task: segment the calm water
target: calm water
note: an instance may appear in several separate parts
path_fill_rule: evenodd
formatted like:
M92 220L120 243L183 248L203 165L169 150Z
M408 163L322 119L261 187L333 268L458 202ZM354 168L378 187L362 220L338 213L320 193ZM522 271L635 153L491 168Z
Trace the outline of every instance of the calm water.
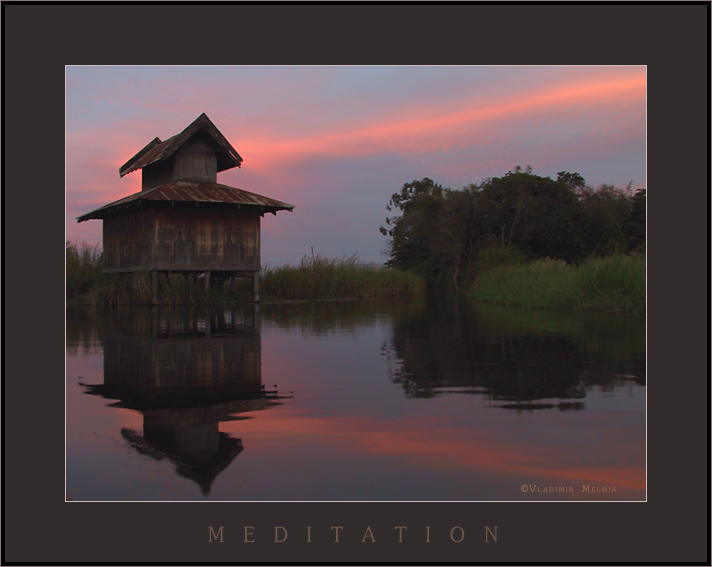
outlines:
M70 308L67 315L66 418L67 495L74 500L409 501L645 500L645 324L639 319L476 306L453 299L420 299L400 301L353 301L285 304L235 309L145 309L120 312Z

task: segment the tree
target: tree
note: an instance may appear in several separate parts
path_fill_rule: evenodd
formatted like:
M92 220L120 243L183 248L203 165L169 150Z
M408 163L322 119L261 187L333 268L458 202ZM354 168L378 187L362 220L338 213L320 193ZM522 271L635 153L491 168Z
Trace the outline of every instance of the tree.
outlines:
M645 242L645 191L637 193L632 204L628 190L605 185L593 191L578 173L558 172L557 180L533 174L530 165L525 168L518 166L501 177L496 177L456 190L444 188L428 178L404 184L400 191L391 196L386 209L392 214L379 230L388 237L389 265L420 274L430 285L447 282L457 289L481 265L488 252L498 252L489 257L536 258L548 257L574 263L594 252L600 253L620 249L627 239L633 248Z
M584 241L584 255L588 256L593 254L604 255L620 251L625 248L625 236L622 229L630 208L630 199L627 191L613 186L604 184L595 189L587 186L582 188L579 192L579 199L583 207L584 215L581 231Z
M497 235L499 244L505 246L514 246L536 257L550 257L572 262L580 258L582 251L582 244L578 228L582 213L581 206L575 192L566 183L514 169L501 178L494 178L483 184L482 191L487 202L490 235Z
M437 223L432 246L433 251L447 259L447 271L455 289L459 289L460 278L465 271L476 259L478 251L486 239L484 213L480 205L481 195L476 185L471 185L459 191L445 189L443 205L440 210L440 217Z
M631 251L645 247L646 243L646 189L642 188L637 190L632 198L630 207L622 228L623 234L625 235L627 243L627 249Z
M557 173L557 181L563 183L569 187L574 190L579 190L585 188L585 180L580 174L576 172L572 173L566 171L562 171Z
M390 212L397 212L393 216L386 218L386 227L380 226L381 233L390 238L388 266L414 271L429 281L436 279L441 268L439 258L433 254L432 243L443 202L443 188L427 177L422 180L404 184L400 192L393 194L386 208Z

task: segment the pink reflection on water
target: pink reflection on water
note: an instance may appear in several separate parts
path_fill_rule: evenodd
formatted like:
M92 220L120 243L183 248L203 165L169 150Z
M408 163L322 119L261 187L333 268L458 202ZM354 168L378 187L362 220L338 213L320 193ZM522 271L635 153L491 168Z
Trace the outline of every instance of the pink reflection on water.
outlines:
M507 424L490 428L471 428L466 421L459 426L446 417L411 417L395 421L374 416L344 415L315 416L307 410L295 408L289 402L281 408L260 414L252 425L245 423L225 425L225 429L234 428L234 435L241 436L254 459L267 458L277 450L282 458L296 462L305 455L328 457L329 462L359 463L363 469L381 470L388 467L396 475L410 470L415 474L446 473L452 477L477 478L479 482L509 486L513 498L530 499L582 500L603 499L616 500L645 498L644 450L631 451L629 435L624 434L621 443L612 438L606 440L605 460L610 462L609 466L601 465L601 452L594 452L589 455L573 450L569 444L554 445L518 438ZM543 493L519 495L521 484L541 486L572 486L571 493ZM615 491L602 494L581 492L584 485L616 487ZM331 473L345 480L355 473L347 465L342 468L336 466ZM503 421L507 421L508 415L503 411Z

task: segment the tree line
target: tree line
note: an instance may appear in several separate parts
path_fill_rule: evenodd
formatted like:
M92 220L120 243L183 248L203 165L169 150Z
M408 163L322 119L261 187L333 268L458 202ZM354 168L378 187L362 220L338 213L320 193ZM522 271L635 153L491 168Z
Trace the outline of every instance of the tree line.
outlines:
M379 229L388 239L388 266L414 272L424 278L429 285L447 284L456 288L469 285L479 273L497 265L546 258L577 264L590 257L644 250L646 218L646 189L631 190L630 185L620 188L608 185L591 188L580 174L563 171L554 179L533 174L530 165L525 168L518 166L501 177L495 177L455 190L443 187L428 178L405 183L400 191L393 194L386 208L391 214Z

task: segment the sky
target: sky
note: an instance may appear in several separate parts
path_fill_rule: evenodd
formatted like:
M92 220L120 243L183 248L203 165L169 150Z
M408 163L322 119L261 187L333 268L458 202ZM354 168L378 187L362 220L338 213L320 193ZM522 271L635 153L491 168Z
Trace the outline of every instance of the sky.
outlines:
M66 71L66 241L101 244L101 220L77 223L76 217L140 190L140 171L119 178L119 168L156 136L163 140L178 133L204 112L243 158L242 167L218 173L218 182L296 205L294 210L265 215L262 224L262 265L296 264L313 252L333 259L356 255L365 263L383 263L387 258L387 240L378 229L385 224L387 201L407 183L427 177L452 190L505 174L516 166L531 166L534 174L555 178L558 171L578 172L590 186L646 187L646 68L642 66L371 66L169 66L67 66Z

